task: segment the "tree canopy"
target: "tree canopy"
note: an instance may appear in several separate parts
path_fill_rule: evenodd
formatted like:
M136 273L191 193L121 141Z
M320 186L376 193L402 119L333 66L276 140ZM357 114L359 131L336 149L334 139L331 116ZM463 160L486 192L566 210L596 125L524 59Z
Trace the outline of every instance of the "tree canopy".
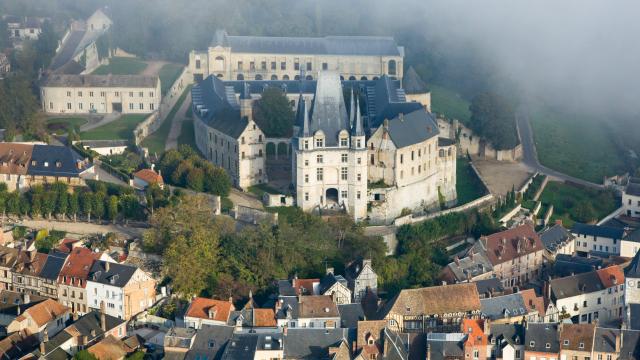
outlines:
M475 97L470 105L471 117L471 128L475 133L488 141L497 150L511 149L518 145L519 142L517 136L515 111L512 104L506 99L494 93L485 92Z
M294 122L295 115L289 102L285 94L279 88L267 88L262 94L261 100L256 101L254 111L254 119L260 128L267 137L287 137L291 136Z

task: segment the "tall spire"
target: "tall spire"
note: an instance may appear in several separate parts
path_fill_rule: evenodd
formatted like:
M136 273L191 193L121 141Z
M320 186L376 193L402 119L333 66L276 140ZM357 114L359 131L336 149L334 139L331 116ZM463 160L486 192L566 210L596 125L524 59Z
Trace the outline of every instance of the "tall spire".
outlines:
M305 100L301 100L305 102L304 103L303 109L304 113L303 127L302 131L303 137L308 137L309 135L309 114L307 108L307 104Z
M360 111L360 107L358 102L356 102L356 107L355 126L355 131L354 135L357 136L364 136L364 133L362 124L362 120Z
M350 103L349 123L349 128L353 129L353 128L355 124L355 116L356 118L355 109L355 104L353 87L352 86L350 96L351 94Z

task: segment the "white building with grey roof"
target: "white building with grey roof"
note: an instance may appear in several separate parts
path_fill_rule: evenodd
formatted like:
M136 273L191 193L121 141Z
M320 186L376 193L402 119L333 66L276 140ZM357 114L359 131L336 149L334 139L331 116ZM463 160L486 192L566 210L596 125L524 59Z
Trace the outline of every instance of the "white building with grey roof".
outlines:
M233 36L228 34L223 30L218 30L206 51L192 51L189 56L189 68L197 82L211 75L227 80L296 80L302 77L310 80L317 79L320 71L334 71L343 79L359 80L374 79L386 75L402 79L403 69L404 48L398 45L392 37L372 36L285 37Z
M45 112L55 114L108 114L114 112L119 112L125 114L146 114L151 113L159 109L161 100L161 85L159 77L155 76L133 75L77 75L51 74L46 78L41 86L41 95L42 107Z

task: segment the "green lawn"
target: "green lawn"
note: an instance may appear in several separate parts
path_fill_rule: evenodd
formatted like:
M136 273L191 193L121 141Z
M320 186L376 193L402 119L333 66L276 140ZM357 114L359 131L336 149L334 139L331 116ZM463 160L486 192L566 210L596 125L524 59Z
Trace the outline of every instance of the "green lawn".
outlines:
M456 186L457 198L458 200L457 205L462 205L481 197L484 196L487 192L481 181L470 166L468 159L464 157L461 157L457 159L456 167L457 166L456 172L457 172Z
M178 138L178 145L187 145L191 147L195 150L198 150L195 141L195 137L193 125L193 119L186 119L182 121L181 132Z
M54 133L58 135L62 135L68 133L70 129L74 129L77 134L79 132L79 128L87 122L86 118L76 117L70 117L68 118L51 118L46 120L46 127L48 132Z
M183 65L175 64L171 63L165 65L160 69L158 74L160 78L161 82L161 90L163 97L169 89L173 84L181 73L184 67Z
M531 122L539 160L545 166L578 178L601 184L604 176L609 176L621 173L626 171L624 156L616 146L614 138L601 117L596 119L578 115L541 110L533 113Z
M105 75L109 74L120 75L133 75L141 73L147 66L146 63L135 58L118 57L114 57L109 60L109 65L103 65L97 68L92 74L99 75Z
M145 119L149 114L130 114L128 115L124 115L118 120L94 129L80 134L81 139L86 140L107 140L122 139L133 140L133 131L137 125Z
M468 125L470 121L471 113L469 109L470 102L463 98L455 92L446 88L435 85L430 86L432 99L431 100L433 113L442 114L447 118L452 119L457 119L464 124Z
M569 227L575 222L588 222L588 219L580 215L584 212L579 208L590 207L594 217L599 220L605 217L619 207L620 201L612 191L600 191L571 184L552 181L550 181L545 188L540 198L546 208L550 205L554 205L554 214L551 219L562 219L565 226ZM539 216L545 216L542 210Z
M186 97L190 90L191 86L188 86L182 94L160 127L154 133L150 135L142 141L142 146L148 148L150 153L155 153L160 154L164 151L166 143L167 138L170 131L173 120L177 112L183 103Z

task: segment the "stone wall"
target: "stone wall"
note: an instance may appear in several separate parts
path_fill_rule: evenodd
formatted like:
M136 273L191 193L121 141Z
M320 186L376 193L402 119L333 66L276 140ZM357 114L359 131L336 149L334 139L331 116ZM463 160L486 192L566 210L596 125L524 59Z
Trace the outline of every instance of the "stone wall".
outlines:
M492 194L488 194L484 196L473 201L454 208L448 209L433 213L417 217L413 217L412 215L408 215L403 217L400 217L394 220L394 226L401 226L407 224L413 224L432 219L434 218L452 213L456 213L465 211L470 209L477 208L481 208L489 205L493 203L495 199Z
M523 153L521 143L512 149L500 150L496 150L487 142L478 136L474 134L472 130L468 128L455 119L452 122L438 117L437 121L442 137L446 137L450 139L457 139L459 149L463 155L468 154L489 160L506 161L518 161L522 159ZM518 132L518 139L520 137Z
M266 221L273 225L277 224L278 220L278 213L272 213L240 205L236 205L233 210L233 215L234 219L247 223L256 224Z

